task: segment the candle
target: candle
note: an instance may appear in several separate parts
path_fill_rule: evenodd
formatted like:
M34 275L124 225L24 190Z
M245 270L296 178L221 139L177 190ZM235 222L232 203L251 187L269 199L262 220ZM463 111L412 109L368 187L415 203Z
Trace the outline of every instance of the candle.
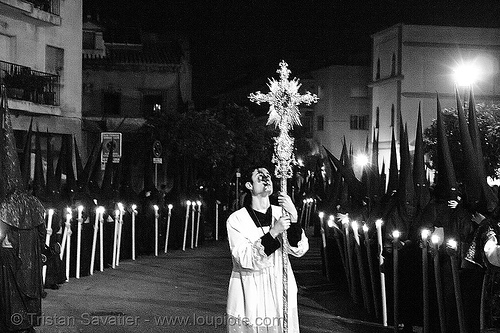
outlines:
M394 332L398 332L399 320L399 312L398 314L399 306L398 302L399 300L398 269L398 252L400 243L399 238L401 233L397 230L394 230L392 234L393 238L393 277L394 281L393 286L394 304L393 302L394 307L393 312L394 317L393 318Z
M78 280L80 278L80 274L81 254L81 244L83 217L82 219L83 206L79 205L77 211L78 212L77 219L77 248L76 265L76 269L75 276Z
M382 310L382 314L383 326L388 326L387 319L387 302L386 293L385 278L385 274L382 268L384 264L383 251L382 230L382 226L383 220L379 219L375 222L377 233L378 253L379 263L379 270L381 286Z
M99 237L100 261L100 271L103 272L104 270L104 244L103 246L104 238L103 230L104 224L104 215L105 209L102 205L99 208L99 225L100 223L99 232Z
M330 280L328 256L327 251L327 247L325 230L324 225L324 212L320 212L319 211L318 216L320 220L320 229L322 240L323 250L322 252L324 260L324 267L325 273L327 280Z
M194 247L194 243L195 225L195 216L196 202L194 201L190 204L192 205L191 220L191 249L195 248Z
M360 244L359 233L359 225L357 221L353 221L351 224L353 231L353 235L355 239L355 244L354 249L356 254L361 285L363 302L365 308L370 315L372 313L370 304L368 288L365 275L365 271L362 256Z
M116 267L117 247L118 230L119 226L119 218L120 212L117 208L115 211L114 217L115 215L114 221L114 225L113 244L113 251L112 264L112 268L115 269Z
M121 243L123 224L123 216L125 212L123 204L119 202L117 204L119 212L119 222L118 226L117 245L116 262L116 266L119 266L121 250Z
M52 234L52 222L54 211L53 209L49 209L48 211L47 226L46 231L45 244L47 247L50 246L50 238ZM45 283L47 267L47 264L43 265L42 274L42 279L44 285ZM45 215L44 213L44 217L45 219Z
M97 236L99 225L99 208L96 208L95 215L95 219L93 237L92 250L91 254L90 271L90 275L93 275L96 248L97 244Z
M218 240L219 226L219 207L220 201L216 200L215 203L215 238L216 242Z
M197 201L196 203L198 207L197 223L196 230L196 234L195 247L199 247L198 246L199 233L200 225L201 207L202 205L201 201Z
M155 256L158 256L158 223L159 213L159 209L158 205L153 205L153 207L155 215L155 220L154 224L155 228L155 253L154 251Z
M349 281L349 272L348 265L346 259L345 247L343 245L344 241L340 239L343 235L342 231L340 229L335 222L335 217L334 215L330 215L327 224L328 222L328 227L333 228L334 228L333 234L335 238L337 246L338 251L339 251L342 263L344 269L344 273L346 278L346 281ZM349 282L348 284L349 288L350 288Z
M447 251L450 257L451 262L453 279L458 318L459 324L460 333L467 333L467 330L465 320L465 315L464 311L460 285L459 272L457 258L457 242L453 239L449 239L447 243Z
M187 200L186 203L186 209L185 224L183 240L183 251L185 251L186 245L187 233L189 217L189 212L191 205L191 201Z
M423 287L423 333L429 333L429 296L428 289L429 291L428 276L428 239L430 234L430 230L426 229L421 230L422 246L422 263L423 281L422 279Z
M136 209L138 207L134 204L133 203L131 207L132 209L132 222L131 220L132 228L132 260L134 260L136 259L135 238L135 218L137 214L138 213Z
M170 225L171 217L171 213L173 206L174 205L170 204L169 203L168 208L167 223L165 240L164 253L167 253L168 244Z
M441 240L439 236L435 234L431 235L432 249L432 253L434 261L434 269L436 289L437 296L440 326L441 332L446 333L446 324L444 303L444 299L442 287L440 266L439 251L439 244Z
M60 257L62 261L64 255L67 241L68 232L70 229L69 230L67 226L68 220L67 222L68 216L68 214L71 214L71 210L68 206L66 209L66 217L65 227L61 243L61 250ZM71 217L70 218L71 220Z
M71 225L70 220L71 222L72 217L71 213L67 213L66 218L66 224L65 222L67 232L66 243L66 281L69 281L70 273L70 262L71 242ZM69 211L71 211L70 208Z
M306 199L303 199L303 205L302 203L301 213L299 221L299 223L302 223L304 214L305 207L306 203ZM300 225L302 225L302 227L305 227L305 223Z
M375 271L372 259L370 239L369 238L369 227L365 222L362 227L363 232L364 236L364 243L366 248L366 252L369 269L371 286L372 296L374 305L375 313L375 317L379 319L379 307L378 294L376 290Z
M356 287L355 279L354 266L354 261L352 250L350 237L349 232L349 221L348 214L346 214L342 217L341 221L344 228L345 236L346 251L348 257L349 269L350 287L351 295L354 301L358 301L358 295Z

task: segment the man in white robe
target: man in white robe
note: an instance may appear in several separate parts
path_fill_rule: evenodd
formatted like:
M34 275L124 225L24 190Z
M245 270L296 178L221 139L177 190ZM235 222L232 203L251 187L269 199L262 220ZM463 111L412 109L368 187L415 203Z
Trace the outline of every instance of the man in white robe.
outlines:
M227 308L227 324L228 332L269 332L278 333L283 331L283 282L282 233L287 230L288 242L285 246L289 254L299 257L305 254L309 248L308 240L297 219L297 211L290 197L284 193L280 193L278 197L279 206L271 205L269 197L273 192L273 184L268 170L264 168L252 168L243 179L246 188L251 196L248 204L230 215L227 221L227 227L228 239L232 256L233 268L229 284ZM292 333L299 332L299 327L297 303L297 285L290 265L288 265L288 332Z

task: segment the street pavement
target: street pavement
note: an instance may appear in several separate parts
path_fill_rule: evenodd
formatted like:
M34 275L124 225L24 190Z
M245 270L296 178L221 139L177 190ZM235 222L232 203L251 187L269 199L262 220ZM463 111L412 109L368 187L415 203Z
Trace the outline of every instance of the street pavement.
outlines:
M205 241L199 248L183 250L169 250L166 255L162 250L159 256L141 256L134 260L124 260L114 269L110 268L79 279L72 278L57 290L47 290L47 295L42 304L43 314L36 331L40 333L95 332L226 332L225 310L228 284L231 270L231 260L227 241ZM363 310L363 306L352 302L345 288L331 283L323 276L321 266L320 243L318 238L310 236L310 250L303 258L290 258L299 286L299 315L302 333L325 332L361 332L365 333L378 332L389 332L393 329L371 322Z

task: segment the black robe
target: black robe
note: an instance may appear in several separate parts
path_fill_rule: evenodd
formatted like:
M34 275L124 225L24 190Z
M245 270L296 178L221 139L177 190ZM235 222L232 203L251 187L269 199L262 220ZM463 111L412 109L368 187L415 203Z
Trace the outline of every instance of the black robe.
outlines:
M7 197L5 201L0 205L0 222L8 226L7 235L12 247L0 247L0 332L6 332L20 330L28 330L37 325L38 319L41 314L42 282L42 252L46 230L43 217L43 206L36 198L24 193L15 192Z

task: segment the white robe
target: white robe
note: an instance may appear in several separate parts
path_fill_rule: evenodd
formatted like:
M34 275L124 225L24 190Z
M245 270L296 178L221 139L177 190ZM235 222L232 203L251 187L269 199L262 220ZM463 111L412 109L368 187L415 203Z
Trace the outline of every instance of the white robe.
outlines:
M261 242L261 237L269 231L270 227L263 227L264 231L255 225L246 208L242 208L230 215L227 221L227 227L228 239L232 256L233 268L229 284L227 308L227 324L228 332L270 332L277 333L282 332L283 310L283 287L282 277L283 263L281 247L268 256L264 252L264 248ZM293 272L289 263L288 268L288 332L292 333L299 332L299 326L297 304L297 287ZM309 248L308 240L303 230L301 239L296 247L287 246L288 253L298 257L304 255ZM272 205L273 224L282 214L282 207Z

